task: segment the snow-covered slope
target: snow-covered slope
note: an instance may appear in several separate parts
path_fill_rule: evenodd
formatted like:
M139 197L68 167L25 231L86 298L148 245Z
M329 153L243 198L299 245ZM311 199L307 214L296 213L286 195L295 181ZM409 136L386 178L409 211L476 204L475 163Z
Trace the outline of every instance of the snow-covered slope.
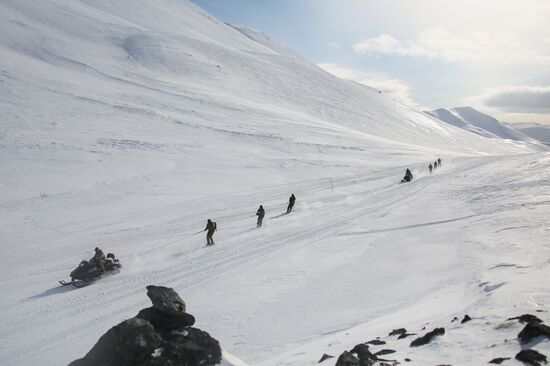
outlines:
M541 282L547 277L548 159L534 143L483 138L404 106L364 86L332 76L260 32L228 26L187 1L106 0L38 1L0 1L0 231L0 365L60 365L82 356L106 330L148 304L143 287L150 283L175 287L201 326L218 339L226 350L251 364L314 364L322 345L334 344L334 351L348 346L347 329L362 337L396 322L419 326L429 315L438 320L466 310L484 316L533 310L549 301ZM56 286L95 245L116 253L125 266L121 273L79 290ZM219 222L215 247L205 248L202 233L207 217ZM444 359L449 346L446 342L414 357ZM261 203L267 210L265 227L255 231L254 212ZM428 178L424 165L441 155L444 167ZM461 360L485 360L485 348L473 348ZM290 192L297 195L296 212L282 216ZM406 167L412 167L416 180L407 185L397 185ZM494 350L510 352L518 345L510 341ZM468 333L458 332L462 344Z
M425 112L447 123L488 138L500 138L518 141L534 141L530 137L506 125L494 118L471 107L458 107L460 108L446 109L442 108L432 111Z

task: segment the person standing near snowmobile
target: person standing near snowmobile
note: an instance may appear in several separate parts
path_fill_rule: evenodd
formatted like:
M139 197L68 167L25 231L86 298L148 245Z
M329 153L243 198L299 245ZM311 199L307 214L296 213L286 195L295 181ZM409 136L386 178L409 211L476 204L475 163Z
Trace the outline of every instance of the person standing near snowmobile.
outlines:
M262 222L265 215L265 211L262 205L260 205L258 210L257 211L256 216L258 216L257 222L257 226L258 228L262 226Z
M106 258L102 250L97 247L95 249L95 253L92 259L97 268L100 272L101 273L105 272L105 266Z
M429 167L429 173L432 174L433 168L432 164L430 162L428 169Z
M207 222L206 229L205 227L204 231L207 231L206 240L207 238L207 245L214 245L213 237L214 233L217 229L217 224L210 219L208 219Z
M293 195L292 193L289 199L289 203L287 208L287 212L285 213L289 214L292 210L296 200L294 193Z

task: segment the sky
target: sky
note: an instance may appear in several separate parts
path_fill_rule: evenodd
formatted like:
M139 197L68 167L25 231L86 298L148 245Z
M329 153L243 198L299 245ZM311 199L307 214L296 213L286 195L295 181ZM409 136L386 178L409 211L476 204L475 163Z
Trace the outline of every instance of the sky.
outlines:
M357 81L382 90L411 105L424 110L465 106L472 106L505 122L536 122L550 124L550 0L314 0L194 0L192 1L223 21L260 30L289 46L303 56L328 71L340 77Z

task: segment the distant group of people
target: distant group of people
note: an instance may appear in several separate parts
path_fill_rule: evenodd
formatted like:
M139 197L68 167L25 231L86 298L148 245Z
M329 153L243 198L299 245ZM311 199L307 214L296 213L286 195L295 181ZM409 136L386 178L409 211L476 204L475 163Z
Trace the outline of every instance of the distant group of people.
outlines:
M433 170L437 169L437 168L442 166L441 160L439 157L433 164L433 166L431 162L428 167L430 175L431 174L433 173ZM404 178L400 181L403 182L408 182L412 181L413 177L413 176L411 172L407 167Z
M432 166L432 163L430 163L428 168L431 175L433 171L433 170L438 169L436 168L441 167L441 160L439 157L433 164Z
M208 218L206 228L202 231L207 231L206 239L207 241L207 246L214 245L213 236L217 229L217 223ZM263 206L264 205L260 205L256 213L257 219L257 228L260 228L262 226L265 215L265 210ZM296 201L296 198L294 194L291 194L288 203L286 214L291 213ZM433 170L438 168L442 166L440 157L434 163L430 163L428 167L430 174L432 174ZM413 180L413 175L411 171L407 167L404 178L400 182L409 182Z
M207 231L206 237L208 246L214 245L213 235L217 229L217 223L208 218L206 228L202 231ZM261 228L265 215L265 210L261 204L256 212L257 220L257 228ZM291 213L296 201L296 198L294 194L291 194L288 204L286 214Z

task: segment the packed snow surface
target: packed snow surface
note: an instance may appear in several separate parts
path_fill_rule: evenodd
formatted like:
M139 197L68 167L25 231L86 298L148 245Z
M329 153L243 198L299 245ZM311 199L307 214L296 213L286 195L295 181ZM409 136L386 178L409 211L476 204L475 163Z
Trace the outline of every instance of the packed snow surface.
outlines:
M420 334L422 327L446 326L448 332L427 348L408 349L408 341L388 343L388 348L398 349L395 359L412 358L412 365L451 363L455 365L483 364L495 356L513 356L520 348L515 340L520 324L500 325L507 317L549 308L550 244L548 240L550 157L541 146L531 142L486 138L450 125L397 102L371 88L333 77L261 32L222 23L189 2L131 0L15 1L0 2L0 194L0 365L62 365L83 356L106 330L149 304L144 286L154 284L174 287L202 328L219 340L227 353L223 365L245 365L231 354L251 365L314 365L324 352L337 356L343 350L402 326ZM95 246L116 254L124 266L121 272L80 289L58 285L82 259L90 258ZM206 247L203 230L208 217L218 223L214 247ZM263 227L256 230L254 213L261 203L267 211ZM460 327L450 319L468 312L475 320ZM425 167L440 156L444 165L430 176ZM283 215L291 192L298 198L292 214ZM408 166L416 178L409 184L398 184ZM544 340L535 346L548 354L550 344ZM541 319L550 321L550 313L540 312Z

